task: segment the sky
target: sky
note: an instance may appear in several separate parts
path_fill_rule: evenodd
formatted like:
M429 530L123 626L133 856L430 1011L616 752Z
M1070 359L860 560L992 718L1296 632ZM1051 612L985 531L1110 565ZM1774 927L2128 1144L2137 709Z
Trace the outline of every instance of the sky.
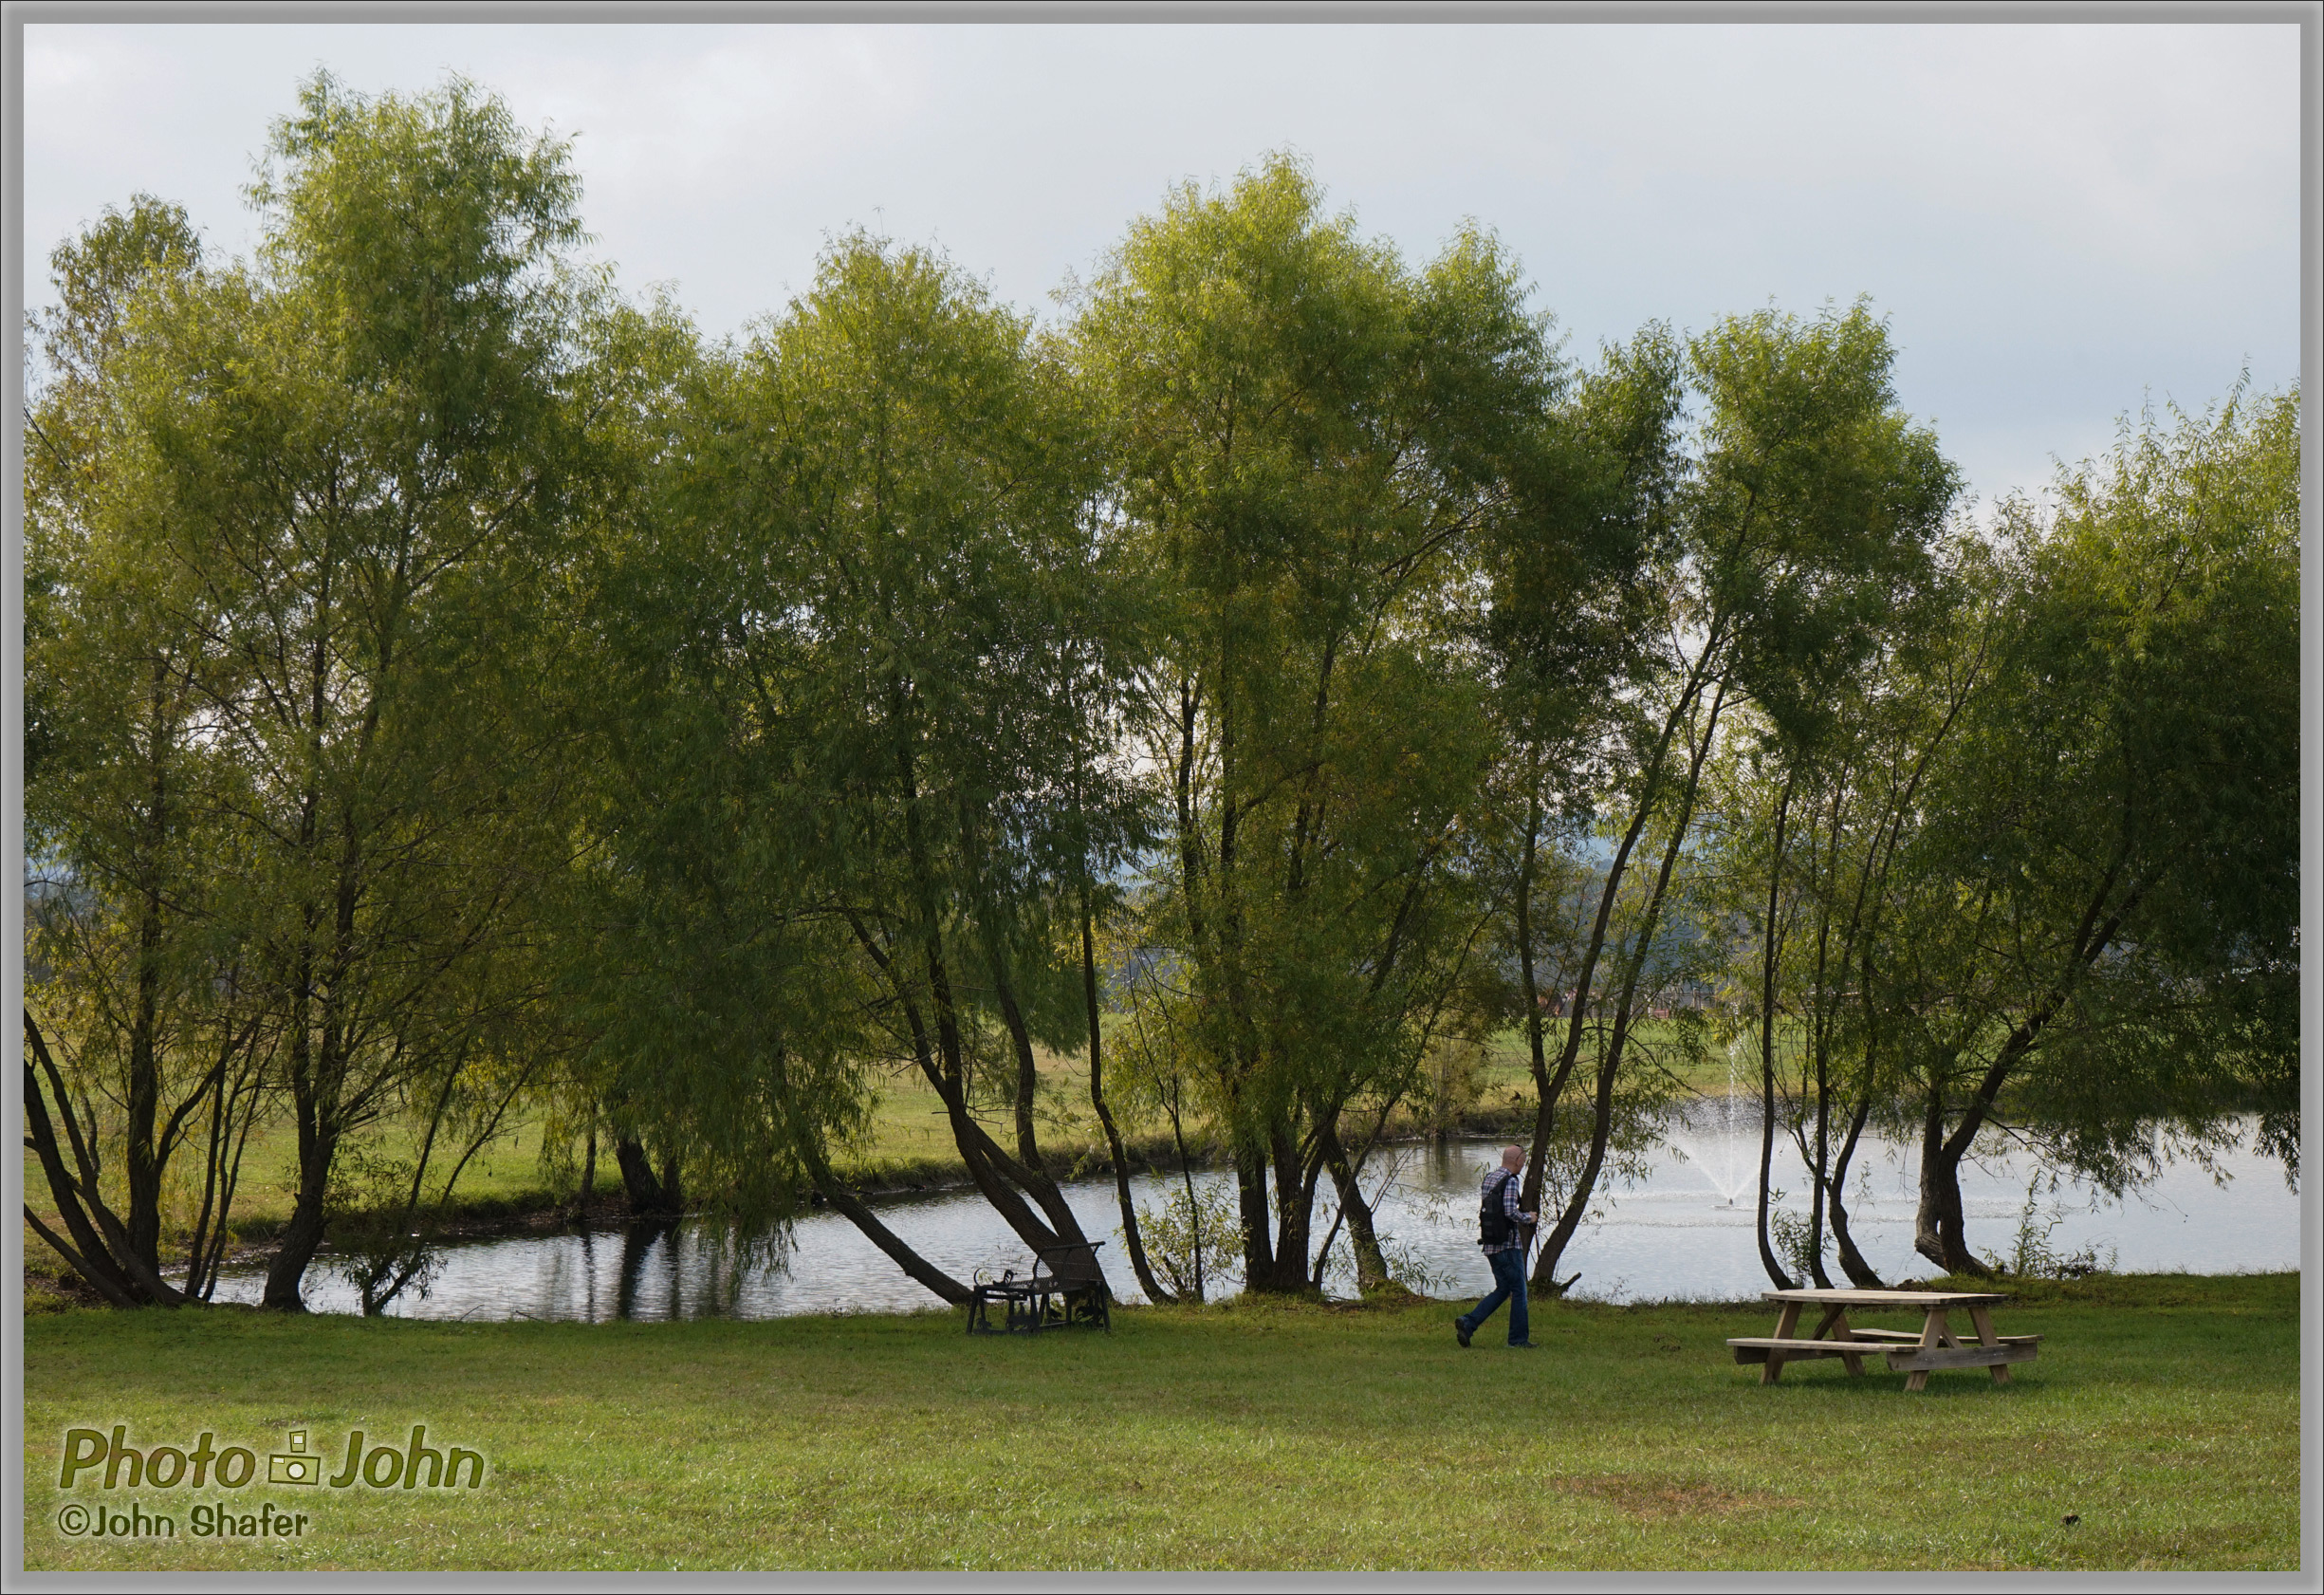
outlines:
M630 291L663 284L710 335L732 334L810 287L825 241L857 226L943 250L1003 298L1039 315L1177 183L1221 184L1275 150L1304 156L1337 208L1421 264L1472 219L1513 249L1577 360L1657 319L1688 331L1768 306L1807 316L1865 295L1891 325L1901 403L1929 424L1984 505L2107 448L2121 416L2171 401L2200 413L2247 371L2262 390L2297 376L2299 101L2296 25L27 25L24 214L28 306L49 300L46 252L83 224L141 190L184 205L213 253L247 254L256 232L239 190L301 79L322 65L360 92L421 92L455 70L503 97L522 123L570 137L594 252Z

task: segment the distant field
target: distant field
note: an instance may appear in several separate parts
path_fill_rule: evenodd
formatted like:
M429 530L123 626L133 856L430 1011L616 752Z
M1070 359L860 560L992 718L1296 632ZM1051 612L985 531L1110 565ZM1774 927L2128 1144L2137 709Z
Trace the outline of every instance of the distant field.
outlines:
M2299 1310L2297 1276L2115 1278L2027 1287L2001 1327L2048 1337L2006 1388L1978 1371L1937 1374L1922 1396L1884 1371L1853 1381L1832 1362L1795 1366L1771 1389L1730 1361L1724 1337L1767 1332L1762 1307L1541 1304L1531 1353L1454 1345L1446 1304L1122 1308L1114 1334L967 1340L958 1313L755 1322L473 1325L212 1311L48 1314L25 1323L26 1567L100 1570L985 1568L1875 1569L2295 1569L2299 1562ZM337 1471L352 1429L402 1447L417 1424L429 1447L469 1446L489 1460L479 1490L259 1487L234 1492L103 1488L101 1467L58 1488L67 1431L120 1424L129 1448L189 1447L204 1430L264 1457L300 1428ZM193 1538L190 1507L225 1499L310 1514L304 1533L265 1539ZM175 1519L175 1538L116 1542L61 1532L68 1512L131 1500Z

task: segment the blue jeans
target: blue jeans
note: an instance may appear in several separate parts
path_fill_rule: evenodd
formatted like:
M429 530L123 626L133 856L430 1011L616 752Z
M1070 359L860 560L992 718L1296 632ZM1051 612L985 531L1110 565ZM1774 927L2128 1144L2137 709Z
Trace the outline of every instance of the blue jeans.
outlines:
M1472 1335L1506 1299L1511 1305L1508 1341L1512 1345L1529 1341L1529 1326L1523 1249L1514 1248L1486 1254L1495 1278L1495 1289L1460 1320Z

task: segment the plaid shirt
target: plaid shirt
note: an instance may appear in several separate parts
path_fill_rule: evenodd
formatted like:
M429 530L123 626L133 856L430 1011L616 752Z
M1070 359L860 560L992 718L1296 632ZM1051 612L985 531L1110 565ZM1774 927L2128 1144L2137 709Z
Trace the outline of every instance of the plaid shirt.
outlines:
M1497 1166L1486 1173L1481 1184L1481 1202L1492 1189L1494 1182L1506 1177L1502 1188L1503 1210L1508 1221L1508 1239L1501 1246L1487 1246L1480 1242L1481 1250L1487 1255L1522 1249L1528 1244L1528 1226L1520 1209L1521 1177Z

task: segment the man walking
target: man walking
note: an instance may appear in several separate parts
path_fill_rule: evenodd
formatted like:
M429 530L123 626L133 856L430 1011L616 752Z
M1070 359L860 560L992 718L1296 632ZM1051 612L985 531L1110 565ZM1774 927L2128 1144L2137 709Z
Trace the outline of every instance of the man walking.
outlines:
M1473 1334L1506 1299L1511 1303L1508 1345L1531 1349L1524 1264L1537 1214L1519 1210L1520 1176L1526 1158L1522 1147L1504 1146L1499 1167L1489 1171L1483 1181L1480 1218L1480 1244L1492 1270L1496 1288L1472 1309L1453 1320L1459 1345L1468 1347Z

